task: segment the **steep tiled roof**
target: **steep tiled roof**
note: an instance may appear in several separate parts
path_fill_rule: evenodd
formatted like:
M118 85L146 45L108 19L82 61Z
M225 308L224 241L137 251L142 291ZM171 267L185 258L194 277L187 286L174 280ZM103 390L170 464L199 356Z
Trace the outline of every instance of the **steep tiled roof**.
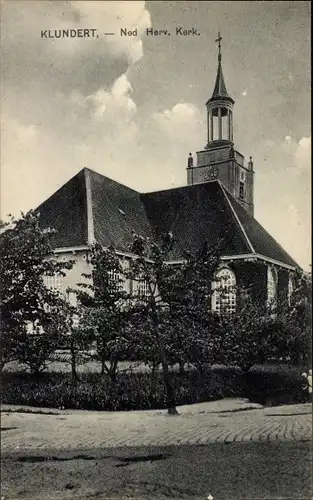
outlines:
M57 232L52 239L52 245L55 247L70 247L82 245L86 245L88 240L87 229L87 202L86 195L85 172L82 170L65 184L55 193L40 205L37 209L40 213L40 221L43 228L49 227L54 228Z
M145 236L151 236L151 231L139 193L127 187L93 171L89 170L93 218L94 222L94 236L97 241L105 246L113 245L119 250L129 251L129 246L132 239L132 231Z
M218 181L214 181L149 193L142 194L89 169L84 169L39 206L42 227L54 227L57 231L53 241L53 247L69 247L86 245L91 236L103 246L113 245L118 250L125 252L129 251L133 231L142 235L159 239L164 232L172 232L176 241L171 259L182 259L186 251L197 252L205 242L210 246L219 245L222 256L230 256L256 253L289 266L296 267L296 263L265 230L222 186Z
M223 254L232 255L249 252L248 246L243 235L232 219L231 210L218 181L205 183L141 195L149 221L157 239L165 232L172 232L176 241L172 258L183 258L184 251L197 252L205 242L209 245L220 245Z
M209 101L212 101L218 99L225 99L229 100L233 103L234 103L233 99L230 97L227 91L224 77L223 73L221 60L219 60L217 74L214 88L212 96Z
M246 234L253 248L255 253L262 255L294 267L298 267L298 265L291 257L261 225L257 220L252 217L228 192L227 195L236 214L245 231Z

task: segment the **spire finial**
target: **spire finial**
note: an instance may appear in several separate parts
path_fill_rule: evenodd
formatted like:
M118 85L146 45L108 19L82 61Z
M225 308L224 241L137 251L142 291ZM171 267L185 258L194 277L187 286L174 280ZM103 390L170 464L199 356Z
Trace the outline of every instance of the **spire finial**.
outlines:
M218 31L218 37L215 41L217 44L218 42L218 51L219 49L218 56L218 61L221 61L222 56L221 51L221 42L222 38L220 34L220 31Z

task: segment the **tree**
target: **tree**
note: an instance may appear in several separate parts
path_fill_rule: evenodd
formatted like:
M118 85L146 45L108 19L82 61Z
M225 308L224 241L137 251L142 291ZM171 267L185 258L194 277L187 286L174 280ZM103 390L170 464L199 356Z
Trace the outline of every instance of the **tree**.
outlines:
M312 278L310 273L306 273L300 269L297 269L294 277L295 287L290 299L290 303L285 305L282 316L283 316L285 329L284 356L290 359L293 364L304 364L308 369L312 364Z
M88 362L90 358L88 354L92 341L91 336L85 335L79 325L79 308L73 306L66 302L64 309L64 313L66 316L66 320L67 326L66 330L62 336L61 341L62 348L69 351L70 357L65 357L62 355L54 355L54 360L63 362L70 364L72 381L75 385L77 383L78 379L77 367Z
M312 333L311 326L311 289L308 277L301 271L297 269L295 277L295 288L289 304L287 299L279 303L274 310L272 305L265 306L251 299L251 295L245 290L237 289L237 305L236 312L232 314L224 314L220 315L221 340L220 353L222 362L239 366L245 373L255 364L262 364L268 361L278 360L292 363L296 365L303 363L308 364L310 358Z
M38 213L31 211L26 214L22 213L20 219L10 218L9 222L3 224L0 239L0 273L2 278L0 303L1 325L1 370L7 362L16 359L27 364L32 371L38 372L44 368L49 353L55 348L56 336L65 327L63 311L64 299L59 292L46 287L44 279L48 276L65 275L66 271L72 268L75 261L59 262L55 259L51 243L51 237L55 232L51 229L43 230L40 226ZM37 352L39 358L35 360Z
M237 304L236 311L230 314L223 312L220 316L219 321L219 325L221 332L221 342L219 347L220 353L220 362L227 365L234 365L240 367L244 372L248 372L251 367L256 364L261 364L270 358L277 357L279 349L279 340L281 337L282 322L273 313L272 308L265 308L244 291L237 289Z
M176 267L167 263L174 244L174 239L171 233L164 235L158 244L140 236L134 233L131 251L137 256L131 263L129 277L140 285L136 297L139 311L141 304L142 324L150 326L150 330L143 332L143 338L150 335L149 345L150 349L149 353L153 361L161 363L163 378L166 393L168 413L177 414L174 388L170 368L171 364L178 362L182 365L188 358L188 347L186 340L190 343L192 336L201 336L209 313L209 297L211 284L218 262L217 249L209 249L206 244L196 256L187 255L184 263ZM141 284L145 290L145 294L140 293Z
M209 247L206 242L200 250L193 255L189 253L185 255L184 263L174 272L170 271L171 279L167 282L161 283L162 297L167 302L169 314L169 323L172 327L169 341L172 346L171 355L179 363L181 372L185 363L194 365L200 373L204 373L215 360L217 352L219 329L216 328L216 317L211 311L212 284L220 261L220 246Z
M88 252L87 260L91 265L91 273L83 275L90 283L79 283L79 289L75 291L80 304L79 313L79 325L75 331L80 338L95 344L96 354L92 356L101 363L101 375L107 374L112 382L116 381L118 364L127 348L129 343L125 336L127 319L126 294L122 289L123 271L118 257L113 247L107 249L98 244L91 246Z

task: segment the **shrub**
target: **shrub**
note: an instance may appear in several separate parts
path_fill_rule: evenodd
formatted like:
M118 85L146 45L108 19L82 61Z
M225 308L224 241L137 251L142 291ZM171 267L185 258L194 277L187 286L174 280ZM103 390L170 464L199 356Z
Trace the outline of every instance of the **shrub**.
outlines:
M303 378L300 374L304 371L291 365L267 364L269 365L256 365L250 369L246 376L247 387L247 391L246 395L251 401L270 406L281 404L287 404L304 402L306 397L303 388Z
M116 411L121 410L133 410L162 409L166 408L166 396L161 372L157 372L154 378L148 373L126 373L118 375L116 383L114 385L107 376L101 376L96 373L84 373L78 382L73 384L70 374L61 372L45 373L35 376L28 373L16 373L4 372L2 384L2 404L8 404L55 408ZM210 371L206 376L200 377L196 371L190 371L183 374L173 373L173 380L177 393L177 404L181 405L213 400L243 392L242 388L237 387L239 378L230 374L229 369L226 373Z

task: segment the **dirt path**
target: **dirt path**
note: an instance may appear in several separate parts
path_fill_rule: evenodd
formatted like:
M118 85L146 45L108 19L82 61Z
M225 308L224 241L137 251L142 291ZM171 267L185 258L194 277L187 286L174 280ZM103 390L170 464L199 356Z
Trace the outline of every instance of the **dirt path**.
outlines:
M19 453L2 455L2 494L6 500L70 500L91 499L122 500L126 499L149 500L173 499L204 500L211 494L215 500L264 499L310 499L312 495L311 486L311 446L307 443L270 443L248 443L216 444L201 446L158 447L78 450L69 452L52 451Z

